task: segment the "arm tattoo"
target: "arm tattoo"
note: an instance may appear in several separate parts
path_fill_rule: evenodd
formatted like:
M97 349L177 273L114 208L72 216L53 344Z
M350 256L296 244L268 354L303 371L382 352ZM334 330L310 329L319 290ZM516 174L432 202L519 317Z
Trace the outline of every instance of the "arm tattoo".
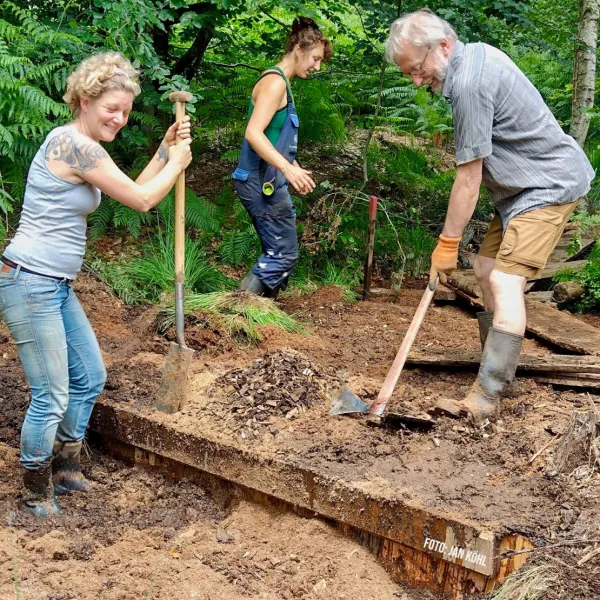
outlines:
M91 170L97 167L97 162L109 156L105 149L97 143L93 142L87 143L76 140L72 131L66 131L51 139L46 148L45 158L48 163L51 160L66 162L73 169L83 173Z
M168 163L169 155L168 147L161 143L161 144L158 149L156 155L156 160L158 161L163 160Z

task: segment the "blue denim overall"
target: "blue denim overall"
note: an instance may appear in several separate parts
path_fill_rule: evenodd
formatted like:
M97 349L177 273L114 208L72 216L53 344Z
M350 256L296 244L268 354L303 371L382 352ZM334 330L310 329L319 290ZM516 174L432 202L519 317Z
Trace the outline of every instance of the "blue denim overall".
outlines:
M232 176L236 190L242 203L247 210L261 241L262 253L252 270L262 283L273 291L285 288L290 274L298 261L298 242L296 230L296 211L288 190L289 182L279 170L265 162L251 147L244 138L238 165ZM297 150L299 121L288 81L280 70L276 69L271 72L278 73L286 80L287 96L287 116L275 147L290 163L294 162ZM263 194L263 185L266 181L271 183L274 189L271 195Z

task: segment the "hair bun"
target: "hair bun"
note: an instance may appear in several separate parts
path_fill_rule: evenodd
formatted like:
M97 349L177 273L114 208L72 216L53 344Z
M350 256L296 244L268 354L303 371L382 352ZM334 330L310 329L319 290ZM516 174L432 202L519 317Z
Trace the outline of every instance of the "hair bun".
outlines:
M319 31L319 27L315 21L311 18L305 17L299 17L294 20L291 29L292 33L296 33L304 29L311 29Z

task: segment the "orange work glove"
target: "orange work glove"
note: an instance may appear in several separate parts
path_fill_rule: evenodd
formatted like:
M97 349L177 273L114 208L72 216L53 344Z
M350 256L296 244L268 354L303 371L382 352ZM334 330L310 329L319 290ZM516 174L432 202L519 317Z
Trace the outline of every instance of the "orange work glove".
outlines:
M447 281L447 276L451 274L457 268L459 245L462 238L447 237L442 234L437 245L432 254L431 260L430 281L439 276L441 282L444 283Z

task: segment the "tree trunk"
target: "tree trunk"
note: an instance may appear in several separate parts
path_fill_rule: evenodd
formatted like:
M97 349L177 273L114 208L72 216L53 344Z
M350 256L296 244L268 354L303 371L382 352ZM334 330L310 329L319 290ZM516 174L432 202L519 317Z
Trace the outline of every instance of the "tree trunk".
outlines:
M197 73L199 66L202 61L209 44L213 37L215 32L214 27L210 26L199 31L192 45L189 49L176 63L174 67L174 73L182 75L191 81Z
M588 110L594 106L596 63L596 54L598 33L599 5L598 0L579 0L579 21L574 64L573 87L572 119L570 133L583 148L588 133L590 118Z

